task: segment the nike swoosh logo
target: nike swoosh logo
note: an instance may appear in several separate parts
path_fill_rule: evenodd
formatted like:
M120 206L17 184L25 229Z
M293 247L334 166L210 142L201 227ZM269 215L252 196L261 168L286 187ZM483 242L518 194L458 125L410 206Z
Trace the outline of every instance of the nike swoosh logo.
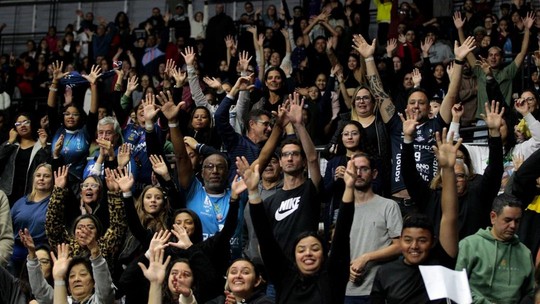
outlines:
M282 213L279 212L279 208L276 212L275 215L275 219L278 221L280 221L284 219L290 215L291 214L295 212L298 208L293 208L291 209L286 211Z

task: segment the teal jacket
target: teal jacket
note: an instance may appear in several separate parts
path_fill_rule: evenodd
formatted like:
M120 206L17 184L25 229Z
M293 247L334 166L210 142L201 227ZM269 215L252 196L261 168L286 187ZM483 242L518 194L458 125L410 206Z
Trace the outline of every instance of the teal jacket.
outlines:
M515 236L508 242L499 241L494 238L490 227L486 229L480 229L477 233L462 240L459 244L459 252L456 265L456 270L466 269L473 299L473 303L519 303L523 297L533 294L534 286L534 266L530 250Z

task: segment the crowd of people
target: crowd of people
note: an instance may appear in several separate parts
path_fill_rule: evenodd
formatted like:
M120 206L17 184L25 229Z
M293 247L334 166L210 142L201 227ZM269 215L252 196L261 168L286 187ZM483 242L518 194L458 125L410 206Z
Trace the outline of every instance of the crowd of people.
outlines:
M138 24L119 11L113 22L77 10L78 22L67 25L61 35L53 25L39 43L29 39L25 53L0 56L0 97L22 99L16 111L5 104L0 116L0 300L4 303L446 303L446 299L430 299L418 266L439 265L467 272L473 303L540 303L540 223L540 86L540 12L524 0L504 1L496 11L493 0L466 0L455 12L453 0L403 2L396 0L307 0L291 9L286 0L260 9L245 1L238 20L233 20L219 2L212 17L206 0L203 12L194 12L192 1L181 1L169 13L153 7L150 18ZM376 8L377 38L369 37L369 7ZM481 145L463 144L474 136L463 127L475 127ZM32 111L34 98L47 100L42 111Z

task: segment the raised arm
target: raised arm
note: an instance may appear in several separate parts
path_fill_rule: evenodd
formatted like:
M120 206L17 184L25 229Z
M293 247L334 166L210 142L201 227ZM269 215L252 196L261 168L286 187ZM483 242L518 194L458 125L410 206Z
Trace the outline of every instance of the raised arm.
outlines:
M461 14L459 11L455 12L453 16L454 24L458 32L459 39L460 43L464 43L466 39L463 29L464 24L465 22L461 16ZM476 59L473 53L468 53L470 54L467 54L466 58L468 62L471 67L474 67L476 63Z
M365 59L367 72L366 74L372 93L376 99L376 103L384 123L388 123L395 113L395 107L389 94L384 91L384 88L375 63L373 56L376 44L375 38L370 45L366 41L361 35L355 35L353 39L353 48L357 50Z
M66 187L68 172L67 166L62 166L56 171L54 173L55 184L53 190L47 210L46 217L45 228L47 237L51 246L54 247L62 243L67 242L70 238L65 226L65 222L64 213L65 209L64 204L64 199L68 192Z
M530 29L534 23L535 18L534 16L535 12L528 12L526 17L523 19L524 29L524 34L521 46L521 50L520 51L516 56L514 60L515 65L519 68L522 64L526 56L529 44L530 36Z
M453 69L447 94L445 96L441 105L439 114L446 124L450 123L452 118L452 114L451 110L456 101L458 97L461 80L462 71L464 60L469 53L475 48L475 39L471 36L464 41L460 47L456 41L454 45L455 63Z
M433 148L441 170L442 180L441 208L442 212L440 227L440 241L441 245L448 255L453 258L457 257L459 237L458 236L458 206L456 180L454 170L454 166L456 162L456 156L458 148L462 140L460 139L454 144L447 140L447 131L444 127L442 135L438 132L436 134L437 146Z
M63 73L63 62L60 61L52 62L53 78L50 88L49 86L49 92L47 102L48 107L49 123L49 128L52 134L56 133L56 131L60 125L59 120L57 113L57 98L58 84L61 79L69 73Z
M295 92L289 97L290 106L287 112L287 117L294 127L297 135L301 143L306 156L310 178L315 186L320 192L319 186L322 179L317 152L309 134L306 129L303 120L302 110L304 106L304 100L300 101L300 95Z

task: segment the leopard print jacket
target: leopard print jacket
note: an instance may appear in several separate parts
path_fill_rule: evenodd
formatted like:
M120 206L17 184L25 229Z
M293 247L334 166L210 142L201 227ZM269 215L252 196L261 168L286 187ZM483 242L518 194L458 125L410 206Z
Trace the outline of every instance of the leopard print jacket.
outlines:
M69 190L61 188L55 186L52 193L46 216L46 225L45 223L46 232L51 248L55 249L57 245L64 243L69 244L70 254L73 256L90 256L90 251L78 243L73 235L70 234L66 228L64 216L64 198ZM108 205L110 217L110 225L105 234L100 237L98 241L102 256L107 260L109 266L112 265L113 257L122 245L127 226L125 211L122 198L120 192L112 192L108 191Z

